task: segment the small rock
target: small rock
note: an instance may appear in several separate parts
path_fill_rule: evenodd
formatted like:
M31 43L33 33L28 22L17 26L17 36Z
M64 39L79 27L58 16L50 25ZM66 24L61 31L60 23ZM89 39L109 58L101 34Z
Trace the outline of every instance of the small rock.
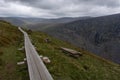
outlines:
M46 63L50 63L51 62L49 58L47 57L43 57L42 60Z
M18 62L17 65L21 65L26 63L24 62L23 60L22 62Z

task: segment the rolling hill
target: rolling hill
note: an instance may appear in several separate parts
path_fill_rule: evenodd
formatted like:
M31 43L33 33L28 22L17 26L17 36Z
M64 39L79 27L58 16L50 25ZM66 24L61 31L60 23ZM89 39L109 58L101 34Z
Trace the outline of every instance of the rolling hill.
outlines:
M17 26L26 28L34 30L39 30L43 29L43 30L49 27L50 27L64 23L66 23L78 20L84 20L92 17L87 16L85 17L75 17L77 18L69 17L58 18L52 19L38 18L30 18L16 17L0 17L0 20L4 20L9 22L12 23L12 24Z

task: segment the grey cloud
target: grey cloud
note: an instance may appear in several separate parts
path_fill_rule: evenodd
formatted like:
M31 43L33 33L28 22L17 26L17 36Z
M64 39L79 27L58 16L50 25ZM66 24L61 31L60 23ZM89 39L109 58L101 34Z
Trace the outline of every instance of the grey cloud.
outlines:
M104 6L111 7L115 7L120 6L120 1L118 0L4 0L6 1L19 2L30 6L43 8L44 9L56 8L57 6L57 8L63 6L64 5L75 4L79 5L79 4L94 5Z
M83 3L95 5L104 6L104 5L109 7L113 7L120 6L120 4L119 0L77 0L77 3ZM75 0L73 0L73 1L74 1Z
M103 6L112 7L116 7L120 6L120 3L118 1L120 0L93 0L92 2L95 4Z
M56 9L60 7L61 6L57 3L55 2L57 1L45 0L4 0L7 2L13 2L17 3L15 2L20 3L24 5L38 8L47 9Z
M95 8L97 6L104 6L109 8L113 8L120 7L120 0L6 0L4 1L8 2L12 1L10 2L20 3L20 4L36 8L41 9L50 10L54 11L58 10L63 9L66 7L71 7L69 6L75 5L72 7L74 8L74 6L85 5L84 6L84 7L88 6L88 8L84 8L88 10L89 9L91 9L89 7L94 6L91 8Z
M6 2L6 3L10 3L17 4L32 8L31 12L32 14L31 16L35 15L33 16L43 17L47 16L48 17L62 17L69 16L67 17L72 16L72 17L77 16L96 16L110 14L111 12L111 14L120 12L120 0L2 0ZM17 14L20 12L16 13L16 14L20 15L21 14ZM23 13L25 12L21 13L24 15ZM27 14L26 12L25 15ZM44 14L39 14L42 13ZM44 16L42 15L45 14ZM1 6L1 2L0 4ZM11 13L12 15L12 12ZM29 15L30 17L30 14Z

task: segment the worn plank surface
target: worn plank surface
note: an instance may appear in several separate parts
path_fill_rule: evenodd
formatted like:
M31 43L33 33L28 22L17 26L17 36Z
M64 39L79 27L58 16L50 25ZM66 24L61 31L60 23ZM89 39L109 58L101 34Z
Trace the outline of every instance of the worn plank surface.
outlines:
M61 47L61 49L70 53L74 55L78 55L76 54L80 55L83 54L75 50L67 48Z
M31 42L29 38L28 34L19 27L19 29L24 35L24 37L25 41L24 39L25 43L24 41L25 47L26 55L28 67L30 80L53 80L52 76L51 76L46 67L40 58L37 52Z

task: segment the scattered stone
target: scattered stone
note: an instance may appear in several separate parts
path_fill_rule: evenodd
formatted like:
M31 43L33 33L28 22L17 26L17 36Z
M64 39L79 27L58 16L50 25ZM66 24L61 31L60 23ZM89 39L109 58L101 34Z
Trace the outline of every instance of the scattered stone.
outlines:
M46 63L50 63L51 62L49 58L47 57L43 57L42 60Z
M21 65L27 63L26 61L28 60L25 58L24 57L24 61L18 62L17 65Z
M40 56L41 60L43 57L41 54Z
M23 60L22 62L18 62L17 65L22 65L26 63L24 62Z
M40 57L42 60L42 61L46 63L50 63L51 62L49 58L47 57L43 57L41 54Z
M24 57L24 61L27 61L26 57L25 59Z

